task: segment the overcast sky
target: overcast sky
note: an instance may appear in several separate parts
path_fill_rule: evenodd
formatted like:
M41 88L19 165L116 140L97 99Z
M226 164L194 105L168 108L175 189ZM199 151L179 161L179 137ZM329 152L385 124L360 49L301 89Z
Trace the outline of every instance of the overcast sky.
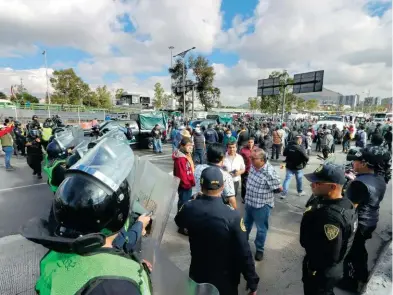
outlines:
M170 64L170 53L168 46L175 46L174 53L196 46L195 54L206 55L214 66L216 73L216 84L221 90L223 104L240 105L256 93L257 79L265 78L272 70L287 69L291 74L306 71L325 69L325 87L344 94L362 94L370 90L372 96L392 97L392 18L391 1L337 0L322 1L302 0L139 0L0 0L0 90L9 93L10 85L20 83L20 77L29 91L42 97L46 90L45 73L42 51L46 48L49 70L73 67L78 74L93 87L107 83L110 89L121 87L132 92L153 95L153 85L160 81L168 92L171 83L167 71Z

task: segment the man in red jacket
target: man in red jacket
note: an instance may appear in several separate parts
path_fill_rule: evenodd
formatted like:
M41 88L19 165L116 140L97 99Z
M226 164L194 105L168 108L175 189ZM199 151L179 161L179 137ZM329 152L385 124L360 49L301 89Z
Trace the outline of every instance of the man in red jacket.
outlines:
M180 143L179 149L174 151L172 157L174 161L174 168L173 175L179 178L180 180L178 191L179 198L178 203L178 212L184 203L189 201L192 197L192 187L195 186L194 169L194 164L191 156L193 148L193 144L190 138L184 136ZM187 230L183 228L179 228L178 232L187 235Z

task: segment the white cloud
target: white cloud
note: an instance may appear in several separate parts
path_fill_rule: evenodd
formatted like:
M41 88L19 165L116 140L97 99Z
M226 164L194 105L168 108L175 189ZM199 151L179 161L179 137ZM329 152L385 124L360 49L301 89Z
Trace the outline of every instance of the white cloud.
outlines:
M103 84L103 74L115 73L121 76L120 81L109 87L122 87L131 91L152 94L154 82L161 82L169 90L169 77L157 76L153 73L164 71L170 62L169 44L175 46L174 53L195 46L200 53L207 54L216 48L238 54L240 59L234 67L228 67L222 64L215 64L217 85L221 88L223 103L239 105L255 94L257 79L264 78L273 70L287 69L291 73L321 69L325 69L325 87L345 94L358 93L370 88L372 95L392 96L392 14L390 9L381 17L372 17L367 14L366 0L337 0L325 1L303 0L260 0L252 16L248 18L238 15L232 21L232 27L225 32L221 31L222 17L220 10L221 0L145 0L141 1L135 0L28 0L0 0L0 29L0 41L0 57L31 55L39 50L39 46L49 47L49 55L51 46L70 46L90 53L92 57L79 62L76 68L78 74L93 85ZM18 83L21 76L31 92L44 93L46 89L44 69L16 70L0 68L0 89L9 89L11 83ZM121 32L128 16L135 29L132 33ZM151 72L153 76L143 82L137 79L135 74ZM56 61L57 66L66 64L60 59ZM35 75L43 78L30 78Z
M46 89L46 73L45 68L33 69L20 70L16 70L9 68L0 68L0 91L5 93L9 95L11 91L11 86L16 85L20 85L22 80L23 84L30 93L40 98L45 97ZM48 75L51 75L53 71L52 69L48 69Z
M229 49L239 54L241 60L248 63L240 80L244 81L248 78L255 79L255 68L265 69L274 68L279 70L286 69L291 73L321 69L325 69L325 86L343 93L359 93L365 89L374 89L373 95L390 96L392 91L392 15L390 10L385 13L382 18L369 16L365 8L366 1L359 0L349 1L340 0L324 1L300 0L295 1L289 0L261 0L255 11L254 17L237 23L238 28L244 26L246 22L252 21L254 25L254 32L250 34L235 34L236 26L221 35L217 45L224 49ZM236 74L238 66L226 70L229 78L227 86L237 82L239 78ZM255 95L255 85L252 93L244 95L244 99L250 95ZM257 78L263 78L267 76L261 75ZM231 95L236 95L232 90Z

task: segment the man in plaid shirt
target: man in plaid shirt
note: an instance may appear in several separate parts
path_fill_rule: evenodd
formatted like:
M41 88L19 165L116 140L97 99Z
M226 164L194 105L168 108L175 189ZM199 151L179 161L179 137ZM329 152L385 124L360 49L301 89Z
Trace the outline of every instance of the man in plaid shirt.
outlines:
M250 170L247 182L245 200L245 224L248 236L251 231L254 222L254 220L257 228L257 234L255 240L256 251L255 260L259 261L263 259L264 247L269 224L269 218L271 209L274 207L274 194L282 191L281 182L273 166L267 162L267 155L263 150L258 148L252 151L251 156L252 166Z

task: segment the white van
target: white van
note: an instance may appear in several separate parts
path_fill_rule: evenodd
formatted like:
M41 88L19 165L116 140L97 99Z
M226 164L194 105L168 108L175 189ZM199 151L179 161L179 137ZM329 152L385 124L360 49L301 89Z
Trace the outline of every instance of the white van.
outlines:
M0 109L3 108L12 109L16 109L15 103L14 105L11 101L3 99L0 99Z

